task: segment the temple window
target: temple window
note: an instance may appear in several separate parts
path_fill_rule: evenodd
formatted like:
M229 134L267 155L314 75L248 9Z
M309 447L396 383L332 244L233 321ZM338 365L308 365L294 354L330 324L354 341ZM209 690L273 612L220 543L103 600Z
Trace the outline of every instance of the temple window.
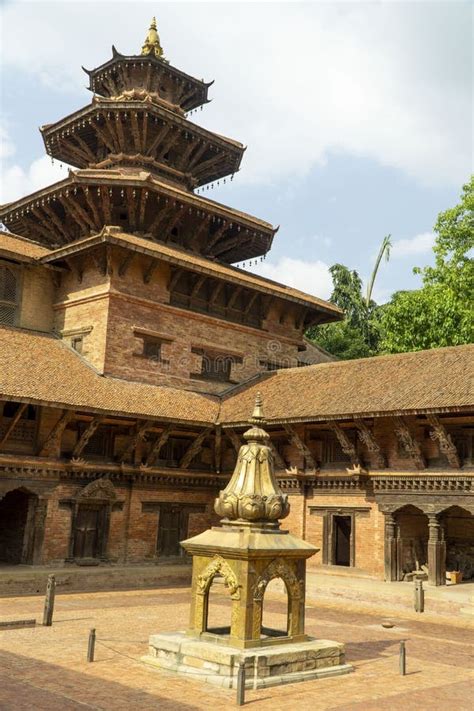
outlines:
M20 408L24 408L19 418L14 427L11 431L5 444L5 448L8 449L9 444L32 446L36 440L37 424L38 408L32 404L25 407L20 403L8 401L3 404L3 413L0 419L0 441L10 428ZM2 411L0 404L0 412Z
M7 325L15 325L18 318L19 292L19 271L9 266L0 264L0 323Z
M73 336L71 339L71 347L77 352L81 354L82 354L83 350L83 336Z
M200 348L192 348L192 352L202 356L201 367L200 373L192 373L191 377L199 379L221 382L232 382L231 377L232 365L236 363L242 363L242 358L237 356L232 356L217 352L207 351Z
M142 344L139 351L134 353L135 356L141 357L156 363L168 364L170 361L163 358L163 346L172 342L172 339L152 332L145 332L144 330L136 328L134 332L135 337L139 338Z
M160 360L161 356L161 350L162 342L158 339L147 337L143 337L143 353L144 357L151 359Z

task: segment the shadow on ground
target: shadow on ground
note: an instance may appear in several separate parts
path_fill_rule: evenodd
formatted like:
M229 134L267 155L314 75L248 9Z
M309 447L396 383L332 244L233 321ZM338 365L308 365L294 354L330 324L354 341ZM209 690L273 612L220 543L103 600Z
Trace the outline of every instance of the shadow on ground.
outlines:
M77 711L89 708L109 710L130 709L134 711L156 709L163 711L176 711L176 699L169 699L157 694L131 688L117 682L96 677L80 671L72 671L59 666L23 656L0 651L0 708L5 710L26 711ZM179 706L180 711L195 711L200 708L180 699Z

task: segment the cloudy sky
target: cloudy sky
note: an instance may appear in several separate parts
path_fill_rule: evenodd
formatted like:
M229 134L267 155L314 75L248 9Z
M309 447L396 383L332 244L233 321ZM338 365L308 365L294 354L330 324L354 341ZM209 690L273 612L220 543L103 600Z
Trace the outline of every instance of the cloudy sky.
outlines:
M382 302L399 288L414 288L418 284L411 267L430 262L434 223L439 212L455 204L472 167L472 3L455 1L369 2L124 2L94 1L23 2L3 0L1 15L1 154L3 162L0 202L6 202L64 177L66 171L45 157L38 125L52 122L91 101L82 67L92 68L110 59L112 43L124 54L139 53L151 16L156 15L164 51L171 63L196 77L216 81L209 91L213 101L191 120L248 145L241 170L233 181L208 193L215 199L280 225L272 252L252 270L327 298L332 287L327 267L340 261L367 277L383 236L391 232L394 246L390 263L382 267L375 295Z

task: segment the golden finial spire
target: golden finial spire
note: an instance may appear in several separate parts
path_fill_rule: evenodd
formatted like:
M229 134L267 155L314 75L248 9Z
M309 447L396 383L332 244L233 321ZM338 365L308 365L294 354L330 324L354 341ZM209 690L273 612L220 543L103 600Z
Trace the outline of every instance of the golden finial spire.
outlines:
M263 399L259 390L256 395L256 398L254 407L251 420L254 421L261 421L264 419L263 406Z
M142 47L141 54L144 55L149 55L153 54L157 58L163 59L163 49L160 43L160 39L157 30L157 26L155 17L153 17L144 43Z

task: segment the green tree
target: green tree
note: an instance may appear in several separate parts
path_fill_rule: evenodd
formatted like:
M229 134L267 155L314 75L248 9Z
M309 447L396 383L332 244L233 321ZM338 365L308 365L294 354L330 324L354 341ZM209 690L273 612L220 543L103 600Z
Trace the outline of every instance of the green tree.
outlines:
M390 302L381 308L380 320L382 333L381 349L386 352L401 352L461 344L472 342L474 335L474 314L473 305L474 283L474 263L472 257L474 246L474 175L464 187L459 204L441 213L434 228L437 235L434 247L435 263L434 267L415 268L414 272L422 276L422 287L418 290L395 293Z
M369 356L373 354L371 342L376 340L376 335L369 323L369 315L376 306L372 301L368 309L362 293L362 282L357 272L341 264L335 264L329 269L333 280L333 291L329 300L340 307L345 313L344 321L311 328L306 334L309 338L335 356L342 359L350 359Z

